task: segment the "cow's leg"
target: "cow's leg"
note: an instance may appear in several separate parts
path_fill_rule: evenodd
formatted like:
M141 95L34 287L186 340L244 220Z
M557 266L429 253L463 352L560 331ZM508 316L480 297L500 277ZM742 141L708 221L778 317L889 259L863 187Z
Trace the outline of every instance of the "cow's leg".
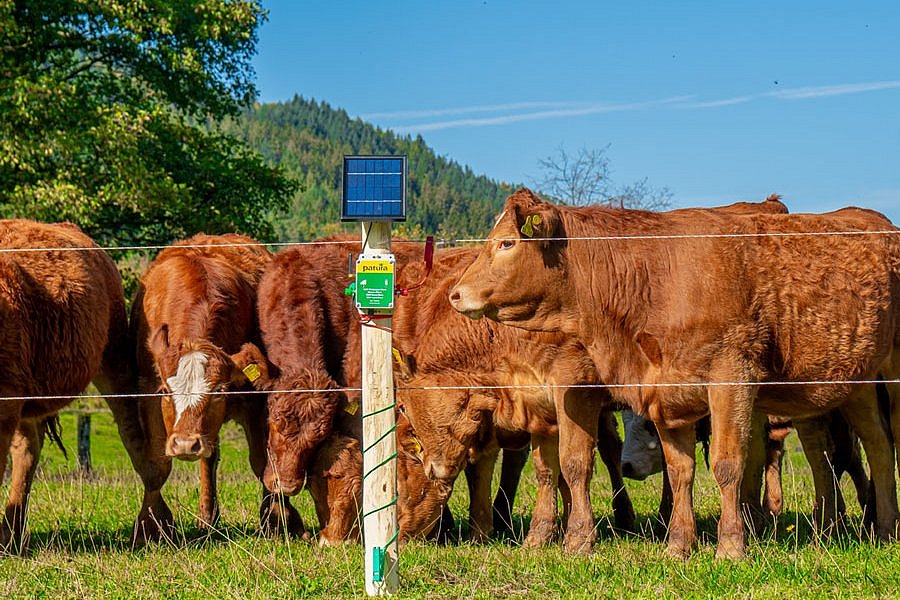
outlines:
M897 464L898 472L900 474L900 384L896 383L887 383L885 385L889 398L889 411L890 425L892 436L894 443L894 452ZM892 379L900 379L900 368L896 372L887 376Z
M260 507L260 529L264 534L273 535L283 531L292 537L301 537L305 535L305 527L298 512L285 495L271 492L262 483L267 459L268 426L265 405L257 398L246 398L234 415L234 419L243 429L248 445L250 467L262 486L262 499Z
M840 408L842 413L861 439L869 464L871 476L874 483L876 523L875 532L878 537L884 539L896 538L897 532L897 523L900 514L898 510L893 448L886 431L883 429L877 403L874 385L865 385Z
M220 515L220 510L217 493L217 471L220 459L219 442L217 438L213 444L213 450L209 457L200 459L200 487L198 525L199 529L211 529L217 522Z
M854 439L853 442L857 447L852 449L846 469L846 471L850 476L857 494L858 503L863 510L867 509L869 497L869 492L871 481L867 472L863 464L861 452L858 446L858 439Z
M145 443L140 474L144 488L142 506L135 523L132 540L135 545L142 545L149 541L171 536L174 529L174 519L171 511L162 496L161 489L167 480L172 468L172 459L164 454L167 435L161 412L159 396L140 400L142 421L145 434Z
M766 449L765 482L765 489L763 505L763 511L776 518L783 512L782 466L785 446L784 442L785 438L793 427L791 423L782 419L769 417L765 443Z
M491 451L486 451L481 454L476 462L468 464L464 470L469 492L469 515L470 539L477 543L483 543L489 540L493 532L493 519L491 503L491 485L494 467L499 451L495 449Z
M523 543L523 547L534 548L548 544L552 541L556 532L558 511L557 484L560 472L558 444L558 436L539 437L535 436L531 439L533 450L532 454L538 486L536 503L533 512L529 531Z
M812 473L816 498L814 504L813 521L817 531L830 536L838 523L843 520L845 513L845 503L833 468L832 459L835 451L832 439L828 432L827 417L823 416L795 420L795 427Z
M595 448L597 441L597 432L601 409L601 404L597 399L588 397L579 389L569 388L555 394L557 403L556 410L559 429L558 458L561 474L569 489L571 495L566 508L565 533L563 547L568 552L589 553L597 536L590 498L590 484L593 473Z
M118 381L117 374L108 375L109 368L104 366L93 381L98 390L105 398L106 403L112 413L119 434L133 467L142 479L153 476L145 471L153 466L147 459L147 436L141 423L140 408L140 400L136 398L124 398L115 396L133 392L135 388L131 385Z
M46 426L45 421L37 423L33 420L21 420L12 438L9 452L12 459L12 469L9 494L5 512L5 519L0 536L0 551L20 554L26 552L27 544L25 533L28 499L43 443L43 439ZM6 465L5 459L1 464Z
M695 459L696 429L693 423L679 428L667 429L657 426L663 450L672 497L672 509L669 526L667 554L675 558L687 559L697 544L696 524L692 503L692 491L695 472Z
M743 513L746 518L750 531L760 534L765 524L761 502L763 479L766 464L766 436L765 427L767 419L765 415L754 412L751 419L751 430L746 464L741 483L741 495L740 500Z
M625 486L621 467L622 441L619 437L614 411L604 410L599 419L597 441L597 448L601 458L608 472L613 495L612 503L616 528L630 532L635 532L635 514L633 506Z
M500 485L493 502L493 526L495 534L508 534L513 531L512 512L515 497L523 469L528 459L529 447L521 449L510 449L504 448L502 452L503 457L501 466Z
M662 482L662 488L660 502L658 509L658 520L667 530L671 519L674 501L672 488L667 465L664 457L663 461Z
M737 559L745 556L746 541L740 506L740 495L742 480L746 466L754 400L756 391L753 386L737 387L712 386L709 391L711 430L711 469L720 489L721 501L721 515L718 528L717 558Z

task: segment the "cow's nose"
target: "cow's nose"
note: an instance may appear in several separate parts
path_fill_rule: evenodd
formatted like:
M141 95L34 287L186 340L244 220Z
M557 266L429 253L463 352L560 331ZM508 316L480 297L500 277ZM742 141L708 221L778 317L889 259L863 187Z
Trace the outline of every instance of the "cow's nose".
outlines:
M630 462L623 462L621 466L622 471L622 475L627 478L635 479L636 471L633 464Z
M455 288L450 292L449 300L452 305L456 305L461 299L461 295L459 291Z
M197 460L208 455L208 448L206 443L202 436L198 434L173 434L169 439L167 444L166 451L166 455L183 460Z

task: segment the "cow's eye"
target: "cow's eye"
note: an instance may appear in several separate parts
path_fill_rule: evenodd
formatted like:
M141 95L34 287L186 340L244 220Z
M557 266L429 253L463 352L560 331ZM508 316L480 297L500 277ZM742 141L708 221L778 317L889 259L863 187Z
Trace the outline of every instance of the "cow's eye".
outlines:
M506 250L512 248L515 244L516 243L512 240L502 240L499 244L499 249L504 250Z

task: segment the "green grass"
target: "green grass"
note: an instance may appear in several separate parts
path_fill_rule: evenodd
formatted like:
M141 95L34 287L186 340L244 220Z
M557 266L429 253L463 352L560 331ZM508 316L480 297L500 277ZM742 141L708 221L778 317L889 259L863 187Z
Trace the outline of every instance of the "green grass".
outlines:
M140 488L108 415L94 416L93 455L95 474L89 479L78 474L75 464L75 417L65 414L63 424L69 461L48 444L33 491L30 517L31 551L26 557L0 557L0 598L83 598L88 597L133 598L364 597L362 547L350 544L335 548L321 548L309 542L261 538L256 523L261 489L247 467L245 446L236 428L228 426L224 432L220 486L222 517L218 531L206 537L193 525L197 501L195 464L178 463L164 491L180 525L175 541L132 551L128 544L131 524L140 504ZM740 597L745 598L900 597L900 544L872 544L859 538L859 507L850 488L844 490L850 510L849 531L824 542L814 538L807 515L811 510L812 484L796 438L791 436L785 470L786 514L763 537L750 540L748 560L735 563L714 560L714 537L719 498L711 476L700 463L694 500L702 539L700 550L686 563L665 558L661 541L645 536L619 536L611 527L610 493L602 464L592 490L600 537L594 552L585 558L565 555L558 546L540 550L526 550L507 540L484 545L411 543L400 555L401 596L414 598L583 597ZM644 529L650 532L650 519L657 509L660 481L658 475L643 482L629 482L629 490ZM519 527L525 527L535 491L529 465L515 509ZM465 483L459 482L450 505L459 522L465 514ZM293 500L309 527L316 525L312 504L306 494Z

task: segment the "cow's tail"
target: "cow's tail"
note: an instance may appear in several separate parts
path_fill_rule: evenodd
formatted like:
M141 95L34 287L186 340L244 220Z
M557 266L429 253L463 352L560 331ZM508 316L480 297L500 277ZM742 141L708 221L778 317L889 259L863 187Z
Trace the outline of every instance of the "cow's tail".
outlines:
M59 448L67 461L68 459L68 455L61 438L62 429L60 420L58 414L47 418L44 421L44 436Z
M701 443L706 466L708 471L710 468L709 456L710 450L711 424L710 418L708 415L700 419L696 424L696 438L699 443Z

